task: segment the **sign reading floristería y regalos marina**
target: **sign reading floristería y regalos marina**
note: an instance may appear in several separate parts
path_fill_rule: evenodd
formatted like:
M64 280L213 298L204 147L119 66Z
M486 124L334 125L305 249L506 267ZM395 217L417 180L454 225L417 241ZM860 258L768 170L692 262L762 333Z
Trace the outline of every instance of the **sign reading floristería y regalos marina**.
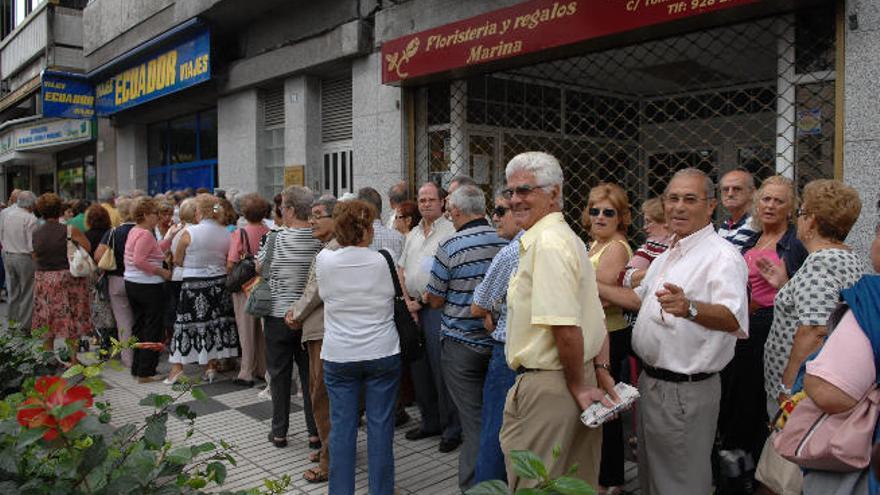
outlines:
M94 88L83 76L67 75L63 73L44 71L41 79L42 115L46 117L54 117L76 119L91 119L94 115Z
M210 79L211 75L210 58L210 35L208 31L203 31L187 40L157 54L120 72L96 86L96 111L99 116L109 115L190 87Z
M382 46L382 79L384 84L394 84L422 76L440 73L585 41L653 25L738 6L755 3L759 0L531 0L509 7L389 41Z

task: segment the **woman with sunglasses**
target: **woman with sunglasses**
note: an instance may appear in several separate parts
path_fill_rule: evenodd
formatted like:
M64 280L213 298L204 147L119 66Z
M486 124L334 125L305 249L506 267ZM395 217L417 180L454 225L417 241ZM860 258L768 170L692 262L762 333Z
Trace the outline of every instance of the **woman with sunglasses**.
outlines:
M583 213L582 220L592 239L588 253L599 283L618 285L618 276L633 254L625 235L631 220L630 207L626 192L619 185L611 183L602 183L590 190L587 207ZM619 418L605 424L603 430L602 453L599 477L599 493L612 494L620 493L624 480L624 459L622 422ZM625 319L621 308L604 304L606 327L610 335L610 371L615 380L621 380L621 363L631 352L631 328Z
M407 200L398 204L395 214L395 218L392 227L405 236L417 225L418 225L422 218L417 205L415 201Z

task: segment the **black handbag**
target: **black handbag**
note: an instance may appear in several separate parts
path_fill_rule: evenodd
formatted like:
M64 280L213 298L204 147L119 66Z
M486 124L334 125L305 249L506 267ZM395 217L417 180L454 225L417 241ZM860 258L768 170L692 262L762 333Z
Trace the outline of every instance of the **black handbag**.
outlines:
M249 252L249 242L247 233L245 228L239 229L241 236L241 245L245 247L244 253L240 253L240 257L239 261L235 262L226 279L226 287L231 292L240 292L244 284L256 276L256 263L254 255Z
M406 305L402 290L391 255L385 249L378 252L387 260L395 290L394 305L394 321L399 336L402 362L406 364L416 361L424 355L425 347L425 343L421 330L412 317Z
M266 238L266 256L261 271L265 275L258 278L254 287L249 294L245 306L245 311L249 314L256 317L264 317L271 316L272 308L272 296L269 281L271 274L271 265L275 244L277 237L277 233L269 233Z

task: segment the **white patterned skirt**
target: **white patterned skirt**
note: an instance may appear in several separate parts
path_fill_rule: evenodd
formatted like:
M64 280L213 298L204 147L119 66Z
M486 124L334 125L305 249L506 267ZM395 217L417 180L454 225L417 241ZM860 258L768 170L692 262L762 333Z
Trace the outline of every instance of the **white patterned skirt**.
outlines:
M238 335L235 320L232 299L225 285L226 276L210 278L185 279L182 284L178 302L173 335L171 340L169 362L174 363L186 364L193 363L206 364L211 360L238 356Z

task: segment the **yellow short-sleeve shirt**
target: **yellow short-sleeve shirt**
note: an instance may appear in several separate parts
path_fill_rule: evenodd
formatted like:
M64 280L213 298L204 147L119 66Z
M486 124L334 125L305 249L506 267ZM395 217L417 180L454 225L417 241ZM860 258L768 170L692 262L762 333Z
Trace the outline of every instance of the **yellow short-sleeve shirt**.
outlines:
M506 352L508 365L514 370L520 367L531 369L558 370L562 368L551 326L579 326L582 332L585 364L598 354L606 335L603 310L598 295L595 275L584 244L565 222L562 214L557 212L545 216L530 228L520 239L520 259L517 271L511 279L508 291L508 329Z

